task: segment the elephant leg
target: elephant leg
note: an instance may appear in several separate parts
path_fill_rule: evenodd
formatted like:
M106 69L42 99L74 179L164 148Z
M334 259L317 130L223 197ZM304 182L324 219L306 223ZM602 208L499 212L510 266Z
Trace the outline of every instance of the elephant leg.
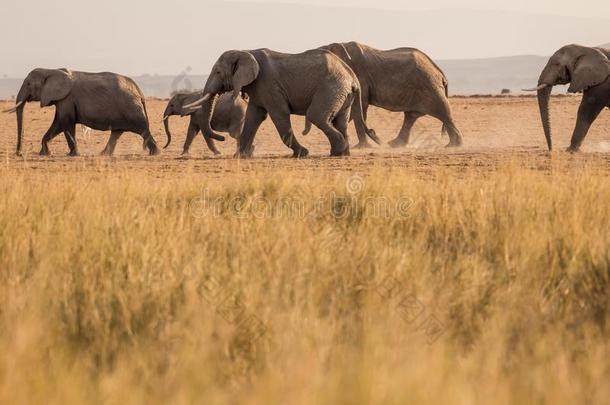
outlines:
M341 156L349 156L350 154L348 136L347 132L348 130L349 115L350 113L348 108L338 114L333 121L333 126L342 134L345 141L346 147L343 152Z
M192 119L187 130L187 134L183 148L182 155L184 156L188 156L193 141L200 129L197 125L192 122Z
M402 127L397 137L388 143L392 148L402 147L408 145L410 137L411 131L416 121L421 117L425 115L417 112L404 112L404 119Z
M207 136L202 132L202 135L207 146L210 151L215 155L220 155L221 153L217 148L213 140Z
M356 124L356 130L358 139L358 143L353 147L359 149L365 148L369 148L372 146L368 141L368 137L363 128L359 128ZM362 110L364 121L367 122L368 112L368 108L369 106L367 100L366 102L363 97L362 104ZM352 116L358 112L352 111Z
M154 156L152 155L157 155L160 153L157 145L156 142L152 136L152 135L149 128L146 128L140 135L142 136L144 144L149 150L149 155Z
M48 147L48 143L58 135L62 132L60 122L58 118L57 113L51 126L44 135L42 139L41 145L41 149L39 153L42 156L47 156L51 154Z
M447 147L458 147L462 146L463 142L462 137L460 132L454 124L452 118L446 122L444 124L449 136L450 141Z
M570 147L568 149L569 152L577 152L579 149L593 122L594 122L606 105L606 100L598 95L595 88L593 88L585 92L578 111L577 122L573 134Z
M298 142L294 135L290 120L290 114L282 113L271 113L270 116L284 144L288 147L293 150L293 157L297 158L306 157L310 152Z
M112 156L118 140L121 136L123 133L123 131L112 131L109 139L107 144L101 154L104 156Z
M330 156L343 156L347 153L349 156L349 144L344 135L341 131L334 127L329 118L318 115L309 110L307 118L323 132L327 137L331 146ZM334 117L331 121L335 121Z
M67 156L79 156L76 138L76 123L71 123L64 131L64 135L70 150Z
M244 121L241 119L234 119L231 124L231 125L229 129L229 135L234 139L237 141L237 145L239 145L239 140L244 127ZM234 115L238 115L237 113Z
M446 129L450 139L449 143L446 147L460 147L463 143L462 137L460 132L456 126L453 120L449 104L446 98L443 102L441 107L434 111L429 114L443 123L445 128Z
M253 142L256 134L260 126L267 117L267 111L251 103L248 106L243 130L238 141L238 151L234 157L247 158L251 157L254 149Z

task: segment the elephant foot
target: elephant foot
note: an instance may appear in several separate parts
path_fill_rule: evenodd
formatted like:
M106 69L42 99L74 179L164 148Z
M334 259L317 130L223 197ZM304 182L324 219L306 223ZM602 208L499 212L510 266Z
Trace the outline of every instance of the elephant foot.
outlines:
M344 157L351 156L350 150L349 147L346 148L340 151L331 149L330 157Z
M217 150L213 150L212 153L216 156L221 155L221 152Z
M159 148L155 145L149 148L149 155L151 156L155 156L160 154L160 152Z
M234 158L239 159L248 159L252 157L255 149L255 145L251 145L251 146L242 151L243 150L238 149L236 153L234 154Z
M364 140L365 141L360 141L355 145L354 146L355 149L367 149L372 147L372 146L368 141Z
M234 158L239 159L248 159L252 158L252 154L253 155L251 150L246 150L248 151L238 151L234 154Z
M48 148L43 147L40 151L39 154L41 156L50 156L50 152L49 152Z
M80 155L78 151L76 150L72 150L66 155L72 157L76 157Z
M104 149L101 153L100 155L103 156L109 157L113 155L113 151L111 151Z
M567 152L572 154L577 153L581 150L580 149L579 147L573 147L571 146L567 148L566 151Z
M463 144L461 139L455 141L453 140L452 140L445 146L448 148L450 148L461 147L462 145Z
M400 138L402 137L398 137L392 140L388 143L390 147L395 148L399 148L407 146L409 142L408 139Z
M382 143L380 139L377 135L375 131L375 130L369 128L367 132L367 134L376 144L381 145Z
M309 154L309 150L305 148L301 148L299 149L293 150L293 158L304 158L308 156Z

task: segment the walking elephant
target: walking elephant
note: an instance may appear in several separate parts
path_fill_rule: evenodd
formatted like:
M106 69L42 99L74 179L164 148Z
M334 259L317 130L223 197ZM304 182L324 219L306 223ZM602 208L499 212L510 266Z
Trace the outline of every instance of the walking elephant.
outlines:
M55 115L51 126L43 137L40 155L49 155L48 143L63 131L69 147L71 156L78 155L75 127L77 123L102 131L111 130L111 136L102 154L112 155L117 141L123 132L129 131L141 135L151 155L158 154L158 147L150 132L144 96L142 92L134 81L127 77L112 73L90 73L73 71L66 69L47 69L37 68L30 72L24 81L18 93L15 106L6 112L17 112L17 155L21 153L23 130L23 115L25 103L39 100L41 107L55 105Z
M553 86L558 85L570 84L568 91L572 93L583 92L583 98L578 111L577 121L568 151L577 153L592 124L606 106L610 109L610 49L593 48L577 45L567 45L558 50L550 59L540 76L537 88L526 90L537 91L540 113L548 148L552 151L552 132L549 108L550 98Z
M300 144L295 137L291 125L290 114L305 115L310 121L324 132L331 145L331 156L349 156L349 144L347 138L347 126L352 103L354 107L356 126L376 142L380 142L374 132L367 128L362 112L361 91L357 77L347 65L331 52L318 49L299 54L285 54L266 49L248 51L228 51L221 55L212 70L204 88L204 97L186 108L195 107L202 104L209 98L215 99L222 92L232 91L234 98L239 97L240 91L248 95L249 99L243 131L239 139L239 157L251 157L253 140L259 127L269 114L284 144L293 151L293 157L303 157L308 155L308 150Z
M222 94L217 98L216 105L212 108L212 100L207 100L202 107L197 109L185 110L185 106L196 101L204 95L200 92L191 92L189 93L179 93L173 96L169 101L165 111L163 120L168 140L167 148L171 141L171 133L169 127L169 117L177 115L190 115L190 121L183 149L182 155L188 155L190 147L196 135L201 131L208 148L216 155L220 154L214 143L214 139L223 142L226 138L214 131L227 132L233 139L238 139L243 128L247 106L247 102L241 97L233 98L231 93ZM213 109L214 113L210 121L208 116Z
M353 69L360 83L362 90L362 107L365 121L369 104L391 111L404 113L404 121L398 136L389 143L393 147L400 147L409 144L410 133L417 119L425 115L433 116L443 122L443 132L447 131L450 138L449 146L459 146L463 143L461 135L453 120L448 97L448 82L442 70L424 53L414 48L400 48L392 50L379 50L357 42L335 43L322 47L334 53ZM369 147L365 134L357 128L359 142L356 147ZM309 131L309 124L307 124L304 134Z

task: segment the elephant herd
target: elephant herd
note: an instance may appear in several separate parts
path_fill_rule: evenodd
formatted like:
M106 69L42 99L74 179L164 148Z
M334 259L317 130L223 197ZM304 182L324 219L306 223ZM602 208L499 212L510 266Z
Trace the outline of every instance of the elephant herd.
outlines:
M354 120L358 141L357 147L369 147L369 139L379 144L380 140L373 129L366 126L369 105L404 114L404 121L398 136L389 143L393 148L408 145L411 130L418 118L428 115L441 120L451 148L462 145L462 137L452 117L448 94L448 81L442 70L424 53L414 48L405 48L383 51L355 42L332 44L298 54L287 54L265 49L245 51L228 51L222 54L214 65L202 91L176 94L169 100L163 119L169 147L171 140L169 117L175 115L191 117L182 154L187 154L194 138L201 131L208 147L214 154L219 154L213 140L226 140L219 132L226 132L237 141L236 157L251 157L254 150L253 141L260 126L267 117L271 118L284 144L293 151L293 157L306 157L309 152L295 137L290 119L292 114L306 116L305 136L314 124L329 139L331 156L346 156L350 154L347 130L349 121ZM55 105L55 114L52 124L42 138L41 155L49 155L48 142L63 132L72 156L78 155L75 126L81 124L96 130L112 132L102 155L112 155L118 140L125 131L142 135L144 146L152 156L160 151L151 133L144 94L132 79L118 74L77 72L66 69L37 69L29 72L18 93L15 106L6 111L17 115L17 154L21 154L24 106L27 102L38 101L42 107ZM557 51L550 59L540 76L537 91L541 118L549 150L552 150L552 134L549 105L552 86L570 83L569 92L584 92L569 151L577 152L591 125L605 107L610 108L610 50L569 44Z

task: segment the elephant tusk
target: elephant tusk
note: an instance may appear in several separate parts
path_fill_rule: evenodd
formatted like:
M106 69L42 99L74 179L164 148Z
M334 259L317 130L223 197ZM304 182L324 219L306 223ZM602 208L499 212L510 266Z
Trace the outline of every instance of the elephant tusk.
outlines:
M168 118L169 120L169 117L171 116L167 115L163 117L162 122L165 122Z
M16 112L16 111L24 102L25 101L21 101L13 107L3 111L6 113L12 113Z
M528 92L538 91L543 89L549 86L548 84L541 84L535 88L529 89L523 89L523 91Z
M187 110L193 108L195 108L200 106L211 97L211 94L209 93L205 95L200 99L198 100L193 103L186 105L183 108L183 110Z

